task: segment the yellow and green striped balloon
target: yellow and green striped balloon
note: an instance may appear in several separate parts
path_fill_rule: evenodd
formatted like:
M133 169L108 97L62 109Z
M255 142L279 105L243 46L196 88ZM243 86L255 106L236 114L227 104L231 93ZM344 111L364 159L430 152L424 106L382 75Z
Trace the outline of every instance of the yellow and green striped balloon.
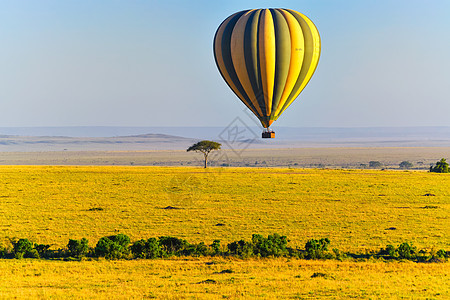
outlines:
M316 68L320 57L320 37L317 29L311 20L301 13L288 9L254 9L239 12L232 15L222 22L215 35L214 42L214 52L216 64L222 76L229 86L247 107L258 117L264 128L268 128L289 106L296 98L308 83Z

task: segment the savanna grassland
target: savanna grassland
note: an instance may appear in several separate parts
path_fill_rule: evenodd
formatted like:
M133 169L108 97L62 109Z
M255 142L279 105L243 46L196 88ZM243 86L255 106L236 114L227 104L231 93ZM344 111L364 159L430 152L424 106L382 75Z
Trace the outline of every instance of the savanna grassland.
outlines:
M412 163L414 169L427 170L443 157L447 157L450 152L450 147L356 147L345 145L341 147L298 148L258 149L252 148L243 150L227 149L211 153L209 160L210 166L220 166L224 164L233 167L290 167L305 168L318 167L356 169L363 169L368 166L370 161L379 161L384 168L399 169L399 162L408 161ZM202 159L201 155L196 156L183 150L109 151L51 151L19 152L2 152L0 140L0 165L92 165L157 166L202 166ZM178 147L185 150L190 144Z
M97 298L122 299L146 299L150 298L171 299L198 299L235 299L239 298L254 299L352 299L448 299L450 292L448 263L421 264L409 262L354 262L291 260L281 258L258 260L250 259L242 260L194 258L190 259L149 260L89 261L74 262L35 260L0 260L0 298L15 298L19 299L40 298L58 298L88 299Z
M388 244L397 245L408 240L419 248L450 250L449 227L450 179L448 175L413 171L344 170L271 168L213 168L205 169L189 167L47 166L0 166L0 217L1 243L7 247L10 239L25 238L57 248L66 246L69 239L87 238L92 246L102 237L122 232L134 240L168 235L209 244L215 239L221 240L223 244L240 239L250 239L253 233L267 234L278 233L289 237L289 245L302 247L308 239L329 237L332 248L359 254L378 250ZM191 297L220 298L224 297L303 298L446 298L450 297L450 269L448 263L430 263L363 261L309 261L283 258L243 260L205 257L207 258L108 261L100 260L74 262L39 260L0 260L0 297L81 297L143 298Z

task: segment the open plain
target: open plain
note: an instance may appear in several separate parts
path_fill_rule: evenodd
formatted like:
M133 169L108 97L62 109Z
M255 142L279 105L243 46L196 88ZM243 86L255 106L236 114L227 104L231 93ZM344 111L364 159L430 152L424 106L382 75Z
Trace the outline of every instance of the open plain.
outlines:
M290 246L303 247L308 239L328 237L333 248L354 253L366 254L392 244L411 242L420 249L431 251L450 248L448 233L450 226L450 182L447 174L436 174L420 171L280 168L222 168L121 166L0 166L0 213L1 243L9 248L11 239L28 238L37 243L50 244L54 249L66 247L69 239L87 237L92 248L100 237L121 233L127 234L133 240L168 235L208 244L217 238L224 244L239 239L250 239L253 233L268 234L277 233L288 236ZM70 298L112 297L117 298L255 298L378 298L424 298L444 299L450 296L450 269L447 263L386 262L378 260L310 261L283 258L246 260L205 257L207 258L108 261L103 259L74 262L38 260L1 260L0 295L5 298L55 297ZM232 270L223 275L222 270Z
M211 153L209 161L211 166L254 167L333 168L344 168L361 169L369 167L369 161L379 161L385 168L398 169L401 161L410 161L413 165L413 169L427 170L440 159L450 157L450 147L350 147L292 148L268 149L226 149ZM160 166L202 166L202 154L188 153L184 150L142 150L140 151L66 151L0 152L0 165L85 165Z

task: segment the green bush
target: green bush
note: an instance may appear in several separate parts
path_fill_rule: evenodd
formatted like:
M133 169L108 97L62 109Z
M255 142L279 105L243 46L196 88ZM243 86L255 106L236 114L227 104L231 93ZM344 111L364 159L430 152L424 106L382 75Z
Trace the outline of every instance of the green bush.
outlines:
M147 249L147 258L153 258L160 257L162 250L159 241L155 238L149 238L147 241L146 245Z
M34 247L33 243L31 242L27 239L20 239L17 241L13 241L13 252L14 256L16 259L29 258L39 258L39 254L35 248Z
M188 247L189 243L185 240L174 237L167 236L163 236L159 238L159 244L160 244L162 248L162 252L163 256L178 255L182 254L183 249L184 251Z
M447 163L445 158L443 158L439 161L438 161L434 167L432 166L430 166L430 172L443 173L449 173L449 164Z
M127 235L123 234L119 234L117 235L108 237L112 240L112 241L118 244L125 249L129 250L128 249L128 247L130 243L130 239Z
M287 254L288 252L286 248L287 244L287 236L281 236L275 233L276 234L270 235L266 238L259 234L253 234L252 237L253 250L253 254L263 257L267 257L272 256L277 257L282 256Z
M51 256L51 252L53 252L49 250L50 246L51 245L43 244L36 244L35 242L34 247L34 249L37 251L38 255L39 256L35 258L37 258L41 257L42 258L50 258Z
M8 250L7 248L0 244L0 259L4 259L9 258L10 254L12 254Z
M160 245L158 240L155 238L150 238L146 241L142 239L133 243L131 247L131 253L132 253L134 257L141 258L147 258L151 259L159 257L161 257L162 251L161 245Z
M35 249L31 249L30 251L25 253L24 258L32 258L39 259L40 257L38 251Z
M89 250L88 241L85 237L80 240L76 240L70 239L67 246L68 250L70 256L75 257L80 257L85 256L88 252Z
M306 254L306 258L311 259L321 259L326 258L326 253L325 253L328 249L329 243L330 245L330 240L327 238L323 238L319 240L313 239L309 240L305 245Z
M342 260L346 258L347 257L345 253L341 252L339 249L335 248L332 249L334 255L337 260Z
M133 243L130 248L132 255L136 258L147 258L146 253L146 240L145 242L144 238Z
M436 252L436 256L439 258L449 258L449 255L450 253L445 251L446 250L441 249Z
M204 242L201 242L195 246L194 255L197 256L207 256L209 252L208 250L209 250L208 246L205 245Z
M386 254L391 257L394 258L397 256L397 251L394 246L389 244L389 245L386 246L385 250L385 254Z
M398 255L396 249L393 245L390 244L385 247L386 248L381 248L379 252L378 253L379 256L383 256L386 258L393 258L398 257Z
M243 240L232 242L227 245L228 253L231 255L241 256L239 257L245 258L253 256L266 257L277 257L285 255L289 255L291 249L287 249L287 237L276 234L270 235L266 238L259 234L252 234L252 242L247 242ZM212 250L217 252L219 246L217 243L216 245L212 244L216 247Z
M253 254L253 245L251 242L247 242L243 240L239 240L241 241L236 241L228 244L227 247L229 254L238 256L243 258L247 258L252 256Z
M287 256L290 257L294 258L303 259L305 258L305 251L301 250L302 249L287 247Z
M96 256L101 257L108 257L112 251L114 242L107 237L102 237L97 243L94 251L95 251Z
M412 259L416 257L417 255L416 251L417 249L417 248L412 246L412 243L405 242L401 244L398 246L397 251L399 258L406 259Z
M212 250L212 254L215 255L219 255L221 253L221 249L220 240L214 240L212 244L210 246Z
M207 256L209 253L209 247L202 242L198 244L190 244L185 240L173 237L167 236L163 236L159 238L159 240L155 238L151 238L146 241L142 239L133 243L134 244L130 247L132 255L137 258L151 258L164 257L174 255L179 256L183 255L184 256Z
M417 247L413 246L412 243L404 242L396 248L392 245L387 245L386 248L379 250L381 251L377 254L392 259L405 259L419 261L423 261L421 262L427 261L431 258L435 257L437 254L432 251L428 256L427 251L423 250L417 251Z
M129 237L123 234L118 234L118 235L106 237L102 237L98 242L95 248L95 252L96 256L100 257L104 257L108 259L117 259L126 257L129 252L128 246L130 242Z

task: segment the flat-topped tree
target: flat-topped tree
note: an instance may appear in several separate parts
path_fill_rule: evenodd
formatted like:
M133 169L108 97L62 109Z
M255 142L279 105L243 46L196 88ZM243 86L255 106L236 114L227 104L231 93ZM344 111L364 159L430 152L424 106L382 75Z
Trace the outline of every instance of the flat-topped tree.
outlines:
M203 153L204 157L204 168L207 168L207 158L210 152L214 150L219 150L221 146L221 144L213 141L203 140L191 146L187 149L187 152L192 151L199 152Z

